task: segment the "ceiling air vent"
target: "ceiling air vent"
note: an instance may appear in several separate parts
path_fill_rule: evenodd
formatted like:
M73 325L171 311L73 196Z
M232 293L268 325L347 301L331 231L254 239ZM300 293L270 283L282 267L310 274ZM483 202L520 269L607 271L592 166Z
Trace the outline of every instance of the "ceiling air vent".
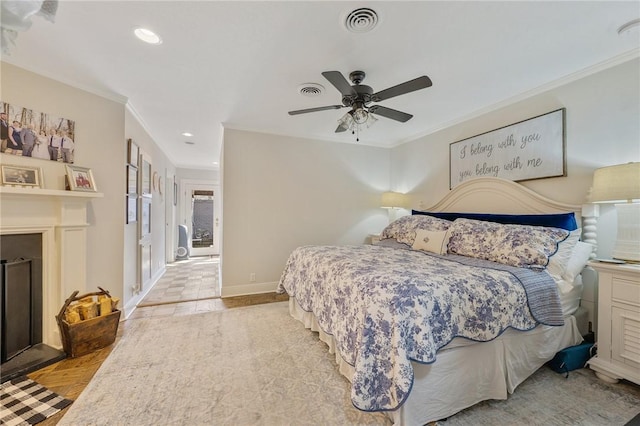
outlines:
M298 93L304 96L311 97L315 97L321 95L325 89L322 85L315 83L304 83L298 87Z
M368 32L374 29L378 22L378 16L376 12L369 8L361 8L354 10L348 14L345 21L345 25L348 31L356 33L363 33Z

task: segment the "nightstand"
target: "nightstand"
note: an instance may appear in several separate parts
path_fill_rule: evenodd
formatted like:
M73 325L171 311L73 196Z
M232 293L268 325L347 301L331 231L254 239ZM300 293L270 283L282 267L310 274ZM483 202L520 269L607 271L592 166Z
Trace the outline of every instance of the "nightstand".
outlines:
M597 356L589 361L590 368L594 370L597 376L604 381L614 383L621 379L625 379L640 385L640 265L635 264L615 264L593 261L588 264L598 272L598 315L597 338Z

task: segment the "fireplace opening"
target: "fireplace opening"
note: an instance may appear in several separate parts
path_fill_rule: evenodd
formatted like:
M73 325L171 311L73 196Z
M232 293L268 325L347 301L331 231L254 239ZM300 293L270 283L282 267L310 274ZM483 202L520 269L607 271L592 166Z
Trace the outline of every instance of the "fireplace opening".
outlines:
M0 239L0 285L0 322L1 336L0 351L1 355L0 376L3 382L38 369L64 358L65 354L43 343L43 279L42 234L13 234L3 235Z

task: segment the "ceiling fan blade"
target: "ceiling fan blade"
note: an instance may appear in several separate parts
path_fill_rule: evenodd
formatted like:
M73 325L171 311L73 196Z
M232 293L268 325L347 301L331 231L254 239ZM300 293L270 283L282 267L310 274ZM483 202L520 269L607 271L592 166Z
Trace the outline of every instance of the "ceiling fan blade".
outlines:
M344 107L344 105L332 105L330 106L318 107L306 109L290 111L287 113L290 115L295 115L313 112L328 110L335 109L339 109Z
M335 133L345 132L348 128L341 124L336 128Z
M376 93L372 95L372 99L377 102L401 95L425 88L432 86L432 81L426 76L422 76L417 78L397 85L386 89Z
M343 96L356 95L355 91L343 75L338 71L326 71L321 73Z
M393 109L377 105L369 107L368 111L375 114L379 115L398 121L403 122L407 121L413 117L413 115L406 113Z

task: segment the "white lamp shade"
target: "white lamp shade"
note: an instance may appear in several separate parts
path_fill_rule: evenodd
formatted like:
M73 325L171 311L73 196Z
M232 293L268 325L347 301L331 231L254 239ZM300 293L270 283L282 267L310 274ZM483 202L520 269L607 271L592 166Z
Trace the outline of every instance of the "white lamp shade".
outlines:
M386 208L401 208L406 206L406 196L403 194L395 192L386 192L382 194L381 207Z
M635 162L624 164L600 168L594 172L593 185L589 201L593 203L611 203L632 201L633 200L640 201L640 162Z

